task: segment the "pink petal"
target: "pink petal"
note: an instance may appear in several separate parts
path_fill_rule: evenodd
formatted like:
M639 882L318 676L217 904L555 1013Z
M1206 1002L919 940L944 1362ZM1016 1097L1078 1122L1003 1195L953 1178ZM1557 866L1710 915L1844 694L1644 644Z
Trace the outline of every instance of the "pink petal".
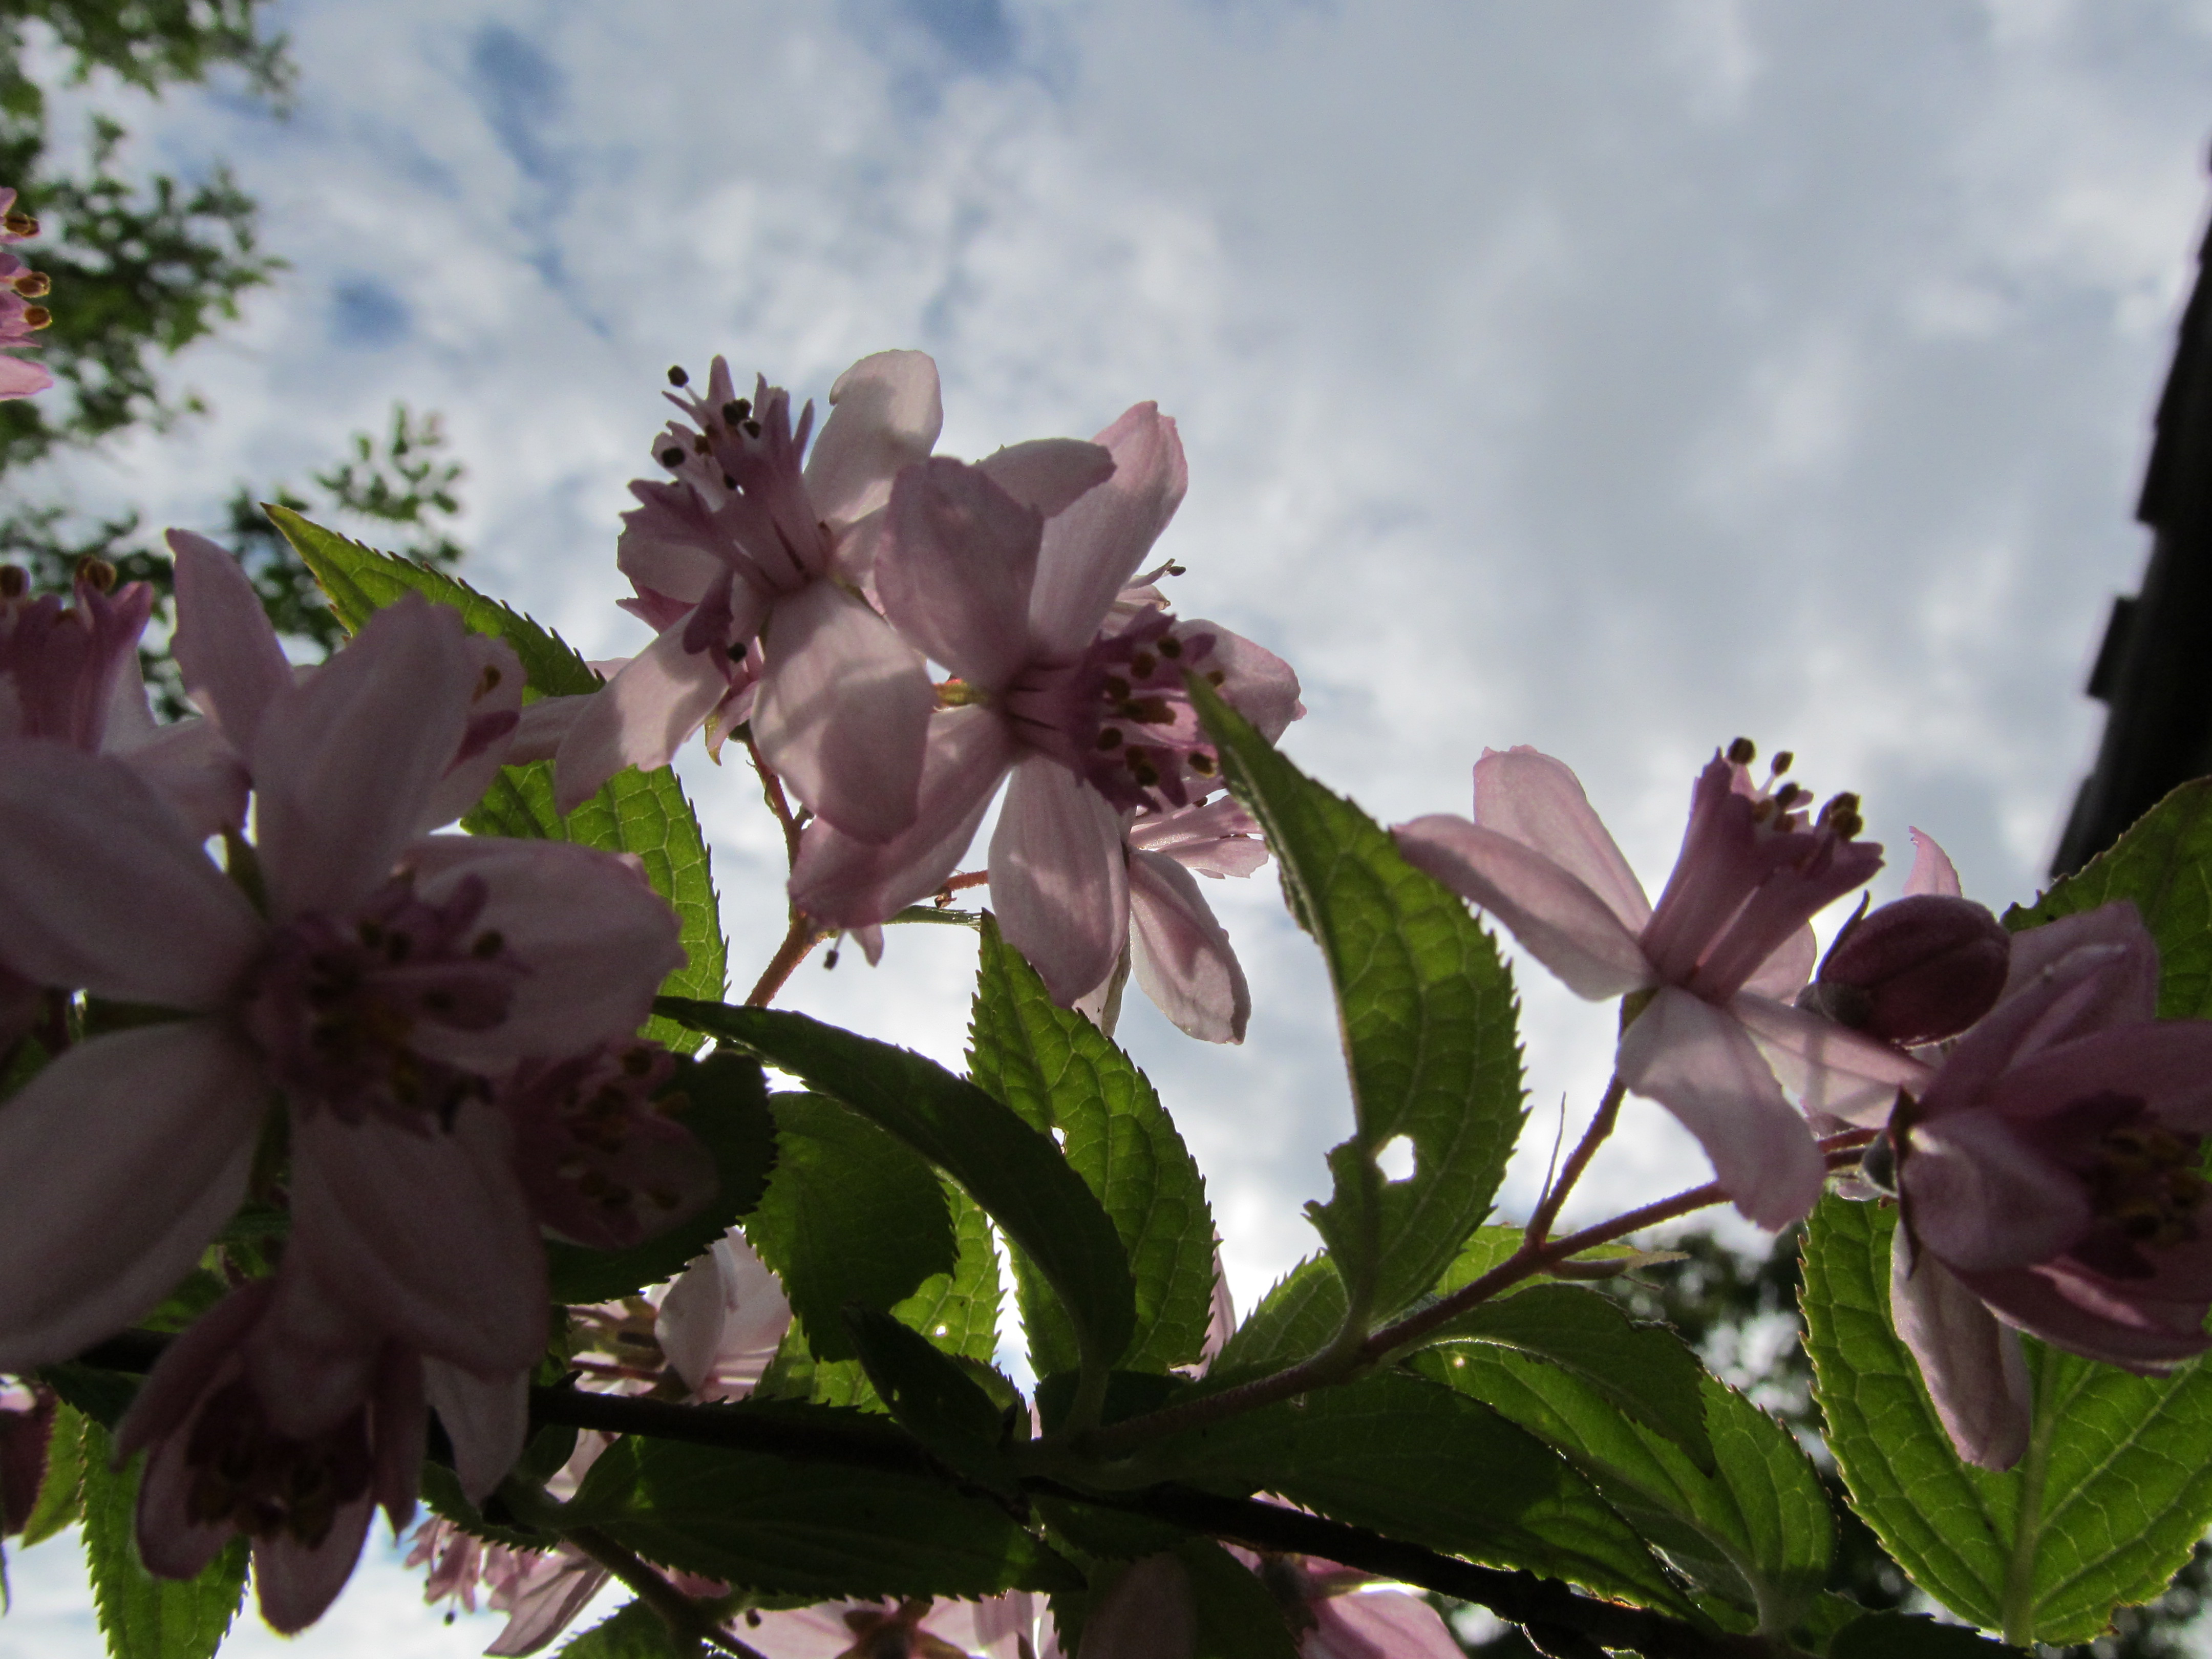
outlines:
M1112 453L1099 445L1071 439L1047 439L1026 441L1001 448L975 465L976 468L1019 504L1048 519L1062 512L1085 494L1111 477L1115 469Z
M678 614L690 610L728 574L729 566L697 540L684 538L649 500L645 508L625 514L617 547L617 567L640 592L641 599L622 602L626 610L641 605L649 612L671 605ZM657 629L665 628L671 617L647 618Z
M1905 896L1929 895L1961 896L1961 884L1951 860L1933 837L1913 827L1909 832L1915 848L1915 860L1903 888Z
M2082 1100L2116 1090L2143 1101L2159 1118L2172 1127L2202 1133L2212 1130L2212 1021L2172 1020L2107 1030L2041 1052L2013 1066L1987 1103L1990 1111L2019 1124L2055 1116Z
M605 691L543 697L523 707L507 753L506 763L518 765L555 757L579 720ZM626 659L616 665L616 672L628 664Z
M659 1305L654 1325L655 1336L667 1362L692 1391L696 1392L707 1380L720 1343L726 1313L722 1273L713 1253L696 1258L672 1285Z
M817 515L835 531L865 516L888 500L892 479L906 466L927 459L944 423L939 376L933 359L919 350L886 350L863 358L842 373L830 392L830 412L807 459L803 477Z
M1096 438L1114 457L1115 473L1047 523L1030 611L1030 635L1042 654L1068 657L1088 646L1122 589L1174 514L1187 489L1188 472L1175 423L1148 402L1133 407Z
M1526 745L1502 752L1486 750L1474 769L1474 822L1545 856L1599 897L1629 933L1639 933L1650 919L1651 908L1640 884L1587 799L1576 775L1565 763Z
M1544 854L1503 834L1449 815L1437 814L1397 826L1392 831L1401 854L1410 863L1492 913L1532 954L1579 995L1590 1000L1605 1000L1650 983L1653 975L1637 938L1604 897Z
M609 1579L608 1571L570 1546L565 1546L532 1566L512 1599L507 1623L484 1652L489 1656L525 1656L537 1651L568 1626Z
M1034 754L1018 762L993 839L989 860L991 893L1006 939L1035 966L1055 1000L1066 1006L1103 980L1112 969L1128 931L1128 893L1119 814L1093 789L1056 761Z
M1219 688L1223 697L1271 743L1279 739L1291 722L1305 714L1297 675L1285 661L1248 639L1212 622L1189 618L1180 626L1184 634L1203 630L1213 635L1213 662L1225 676Z
M0 400L27 398L49 388L53 383L52 373L41 363L0 352Z
M293 1245L331 1268L326 1282L363 1322L438 1358L485 1373L519 1370L534 1363L544 1341L545 1271L538 1233L507 1164L508 1139L504 1121L489 1108L463 1106L450 1131L429 1124L420 1134L373 1115L349 1126L326 1109L294 1114Z
M505 1021L482 1032L424 1027L416 1034L426 1050L487 1072L520 1058L563 1055L632 1034L645 1022L662 980L685 963L678 918L629 860L565 842L436 836L415 843L405 856L423 898L436 904L466 879L482 880L489 893L478 925L497 933L529 971L518 983Z
M376 1468L372 1478L371 1496L384 1510L396 1535L414 1515L421 1471L428 1443L425 1360L402 1343L386 1342L379 1358L371 1407L371 1425Z
M453 1446L456 1475L465 1495L479 1504L499 1485L522 1454L528 1430L528 1371L521 1369L489 1378L433 1358L423 1362L423 1379L428 1403L436 1413Z
M765 668L753 706L752 732L763 756L816 815L858 839L880 844L912 825L935 692L919 653L870 608L830 581L818 581L776 604L764 639Z
M2094 1218L2082 1178L2042 1155L1995 1112L1962 1112L1914 1127L1901 1177L1916 1230L1924 1248L1960 1272L1986 1272L2031 1266L2068 1250L2087 1233Z
M319 1544L307 1547L281 1529L254 1541L253 1575L259 1609L266 1624L282 1634L292 1635L314 1623L342 1591L359 1557L374 1507L372 1498L365 1496L338 1510L329 1531Z
M1132 850L1162 853L1196 872L1217 878L1249 876L1266 863L1269 853L1256 823L1232 797L1224 795L1205 804L1166 812L1142 814L1133 821L1125 836Z
M1960 1457L1979 1468L1998 1471L2013 1468L2027 1448L2032 1411L2030 1384L2018 1334L1998 1322L1975 1295L1933 1256L1913 1249L1909 1227L1899 1225L1892 1243L1891 1312L1899 1336L1913 1353L1932 1404Z
M309 910L345 910L385 881L461 744L477 672L458 613L410 596L372 616L352 641L305 681L268 701L248 759L256 782L258 845L274 915L280 921Z
M506 642L471 632L463 642L474 673L467 724L460 749L418 815L414 826L416 834L427 834L456 820L478 805L501 767L510 761L513 739L521 720L524 672L512 648Z
M176 625L172 647L187 692L202 709L214 717L240 752L251 754L264 711L271 699L290 689L295 677L253 586L234 559L216 544L191 532L172 529L166 537L175 559Z
M1820 1199L1825 1180L1825 1164L1805 1121L1788 1104L1765 1060L1736 1019L1676 988L1663 985L1621 1036L1617 1063L1620 1074L1633 1092L1660 1102L1698 1139L1713 1164L1720 1187L1749 1220L1772 1231L1802 1218Z
M155 721L139 658L135 649L120 654L103 720L100 752L125 753L154 738L163 729ZM194 720L184 723L195 727L203 722Z
M135 1528L141 1559L148 1572L162 1578L189 1579L199 1575L235 1534L228 1519L210 1525L194 1518L191 1503L193 1488L203 1477L188 1462L189 1437L177 1435L154 1447L142 1471Z
M213 723L196 717L156 729L145 741L125 747L111 742L107 747L151 787L192 832L207 836L244 827L250 783L242 758Z
M267 1310L276 1288L274 1280L262 1279L239 1287L191 1323L163 1352L113 1431L116 1453L122 1458L172 1435L180 1427L233 1357L234 1352Z
M1425 1601L1401 1590L1359 1591L1322 1599L1310 1604L1316 1625L1300 1644L1301 1659L1462 1659L1463 1650L1437 1613Z
M1204 1042L1242 1042L1251 1006L1249 988L1224 930L1212 913L1190 872L1168 855L1132 851L1128 856L1127 880L1132 930L1132 969L1142 990L1180 1030Z
M927 655L971 684L994 691L1006 685L1032 657L1028 615L1037 565L1042 521L1039 514L1002 489L983 470L941 458L902 475L892 492L884 541L875 559L875 586L890 621Z
M2198 1330L2177 1331L2168 1323L2114 1297L2084 1297L2087 1285L2048 1270L2032 1268L1981 1273L1960 1273L1959 1279L2007 1323L2063 1349L2145 1375L2161 1375L2205 1352L2209 1339Z
M1805 1111L1876 1128L1887 1121L1900 1088L1919 1095L1934 1074L1930 1067L1893 1047L1869 1039L1817 1015L1746 993L1730 1000L1728 1010L1753 1035L1784 1087Z
M908 830L883 846L858 842L823 821L807 826L790 883L790 899L805 913L828 927L854 928L879 923L937 890L953 872L1018 750L1002 718L989 708L972 706L942 712L932 720L915 822Z
M1818 962L1818 943L1809 923L1797 930L1752 974L1741 988L1745 993L1781 1002L1791 1002L1810 979Z
M207 860L196 837L129 766L43 739L9 744L0 772L0 960L40 984L84 988L101 996L174 1008L207 1009L223 1001L264 942L264 928L239 890Z
M2108 1025L2149 1021L2156 1018L2160 967L2157 949L2132 902L2120 900L2014 933L2002 1005L2059 979L2077 979L2093 972L2100 988L2094 1000L2076 1009L2070 1029L2043 1032L2039 1042L2051 1043Z
M0 1114L0 1370L13 1371L65 1359L153 1309L196 1262L206 1243L240 1204L268 1091L252 1057L206 1022L155 1025L92 1040L69 1049L8 1102Z
M685 650L688 620L671 626L623 668L604 689L586 699L558 749L555 805L565 814L592 794L615 774L631 765L648 771L665 765L726 694L729 683L724 665L711 650Z

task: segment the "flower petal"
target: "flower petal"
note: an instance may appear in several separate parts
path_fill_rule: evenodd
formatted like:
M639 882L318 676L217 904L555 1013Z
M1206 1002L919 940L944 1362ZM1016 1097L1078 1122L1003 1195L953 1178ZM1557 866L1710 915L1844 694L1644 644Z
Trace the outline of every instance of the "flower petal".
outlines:
M164 1349L113 1431L117 1455L126 1457L139 1449L169 1437L182 1425L241 1342L266 1311L276 1287L272 1279L259 1279L239 1287L203 1314Z
M2090 1285L2046 1268L2028 1268L1982 1273L1961 1273L1957 1276L2005 1322L2067 1351L2147 1375L2161 1375L2205 1352L2211 1341L2200 1330L2179 1331L2148 1311L2117 1298L2087 1296Z
M465 1495L480 1504L512 1468L523 1451L528 1425L528 1371L524 1369L490 1377L435 1359L423 1361L424 1391L453 1446L455 1473Z
M2071 1028L2044 1031L2037 1041L2052 1043L2106 1025L2149 1021L2156 1018L2160 968L2157 949L2133 902L2122 899L2014 933L2007 981L2000 1005L2057 981L2077 979L2094 969L2100 988L2094 1001L2076 1010Z
M207 860L197 839L128 764L85 755L58 743L33 739L9 745L0 770L0 961L40 984L84 988L103 997L176 1008L204 1010L222 1002L261 945L265 932L245 896Z
M1133 1563L1091 1606L1083 1629L1078 1659L1190 1659L1196 1650L1196 1612L1188 1571L1172 1554L1155 1554Z
M532 1566L511 1597L508 1622L484 1652L489 1658L532 1654L546 1645L578 1616L610 1577L607 1570L571 1546L565 1545Z
M1729 1010L1754 1037L1784 1087L1806 1111L1870 1127L1887 1123L1900 1088L1920 1093L1933 1074L1929 1066L1891 1046L1871 1040L1815 1014L1747 993L1729 1000Z
M1033 656L1028 617L1042 535L1041 514L1002 489L982 469L941 458L902 474L892 492L884 538L874 561L875 587L890 622L927 655L971 684L994 691L1006 685Z
M1745 993L1781 1002L1791 1002L1811 978L1818 962L1818 942L1810 924L1800 927L1751 975L1741 988Z
M1279 738L1290 724L1305 714L1298 678L1287 662L1243 636L1210 621L1193 617L1181 623L1179 631L1186 635L1203 631L1212 635L1212 661L1225 676L1218 687L1223 697L1271 743Z
M1113 454L1115 473L1046 524L1029 615L1030 635L1042 654L1067 657L1088 647L1121 591L1174 514L1188 487L1188 471L1175 422L1148 402L1133 406L1095 439Z
M1142 990L1180 1030L1204 1042L1242 1042L1250 1010L1249 989L1224 930L1212 914L1189 872L1167 854L1131 851L1127 868L1133 970Z
M803 477L817 515L835 531L865 516L888 500L891 482L904 467L927 459L943 427L940 381L933 359L917 350L886 350L860 359L840 376L828 395L831 410L807 459Z
M1522 744L1503 752L1486 750L1474 767L1474 822L1543 855L1599 897L1629 933L1639 933L1650 919L1651 908L1644 890L1589 802L1575 773L1562 762Z
M789 884L790 900L805 914L830 927L858 928L876 924L936 890L955 870L1018 750L1001 717L989 708L973 706L940 713L932 720L915 823L893 841L878 846L858 841L822 821L807 826Z
M107 748L149 784L191 831L207 836L244 827L250 784L243 760L218 727L205 719L191 718L159 728L142 742L125 748L111 743Z
M1900 1176L1919 1243L1960 1272L1980 1273L2028 1267L2063 1253L2084 1237L2094 1219L2086 1185L2079 1176L2043 1155L1996 1112L1960 1112L1914 1125Z
M259 1608L265 1623L283 1635L293 1635L317 1621L343 1589L358 1560L375 1504L366 1494L339 1509L329 1529L319 1543L309 1547L280 1528L253 1543L253 1577Z
M1638 939L1609 902L1547 854L1507 836L1451 815L1436 814L1393 828L1399 851L1407 861L1492 913L1530 952L1580 996L1595 1000L1613 997L1650 983L1653 975Z
M241 754L251 754L265 706L294 684L294 674L253 586L234 558L214 543L191 532L172 529L166 535L175 560L176 625L171 646L187 693L204 711L214 718Z
M2031 1388L2019 1337L1993 1317L1981 1300L1934 1257L1912 1247L1910 1230L1901 1224L1892 1237L1891 1312L1899 1338L1913 1353L1929 1396L1948 1435L1963 1460L1987 1470L2011 1468L2027 1448L2031 1419Z
M764 757L815 814L858 839L881 843L913 823L931 713L937 699L921 655L872 610L830 581L819 581L775 605L764 642L765 666L750 717L753 733Z
M478 805L501 767L510 760L514 738L521 721L524 672L514 651L505 642L471 632L463 641L473 671L468 720L459 750L418 815L414 826L416 834L427 834L459 818Z
M1073 439L1043 439L1004 447L975 465L1017 502L1048 519L1064 511L1078 499L1113 476L1115 468L1112 453L1101 445Z
M1933 837L1913 827L1909 832L1916 852L1913 864L1902 890L1905 896L1929 895L1961 896L1961 887L1956 870L1948 855Z
M435 1357L488 1374L520 1370L534 1363L544 1340L545 1269L538 1233L508 1165L509 1138L503 1118L489 1108L464 1105L449 1131L428 1122L422 1133L372 1114L349 1125L325 1109L294 1115L293 1250L307 1249L319 1266L318 1277L366 1323Z
M0 1369L13 1372L69 1358L154 1308L191 1267L209 1240L240 1204L268 1089L252 1056L204 1021L144 1027L82 1042L63 1054L0 1109Z
M1771 1067L1735 1018L1673 986L1662 987L1621 1036L1617 1063L1620 1074L1632 1092L1659 1101L1698 1139L1713 1164L1720 1187L1748 1219L1772 1231L1802 1218L1819 1200L1825 1182L1825 1164L1805 1121L1785 1100Z
M188 1462L189 1437L177 1435L155 1445L142 1471L136 1513L136 1533L141 1560L149 1573L167 1579L195 1578L232 1539L235 1530L227 1519L211 1525L197 1519L191 1504L192 1492L203 1477Z
M477 674L459 613L410 595L372 616L350 643L303 682L269 699L248 758L256 785L257 843L275 917L282 921L307 910L343 911L382 883L416 828L423 808L460 750Z
M556 763L556 805L568 812L627 766L651 770L667 764L678 749L702 723L728 690L728 676L711 650L686 650L689 612L685 619L662 631L650 646L629 661L604 689L588 697L558 746Z
M1357 1592L1321 1598L1309 1604L1316 1626L1299 1647L1301 1659L1459 1659L1465 1654L1438 1613L1423 1600L1401 1591L1386 1589Z
M991 891L1006 939L1034 964L1055 1001L1068 1006L1110 973L1128 931L1128 894L1119 815L1098 793L1056 761L1033 754L1018 762L992 842L989 862Z

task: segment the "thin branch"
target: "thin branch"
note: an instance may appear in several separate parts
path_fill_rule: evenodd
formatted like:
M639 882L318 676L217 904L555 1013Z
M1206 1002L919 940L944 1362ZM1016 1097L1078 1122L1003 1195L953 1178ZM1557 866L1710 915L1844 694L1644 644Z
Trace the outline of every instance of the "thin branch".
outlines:
M1528 1222L1524 1236L1526 1244L1534 1248L1543 1245L1565 1203L1598 1149L1613 1131L1627 1088L1624 1080L1617 1073L1609 1083L1588 1128Z
M988 884L989 878L988 870L959 872L948 878L935 893L933 902L940 908L948 907L954 894Z
M744 1006L760 1007L767 1006L817 945L828 936L829 930L821 928L811 919L794 908L785 939L749 994Z
M766 762L748 728L744 739L750 759L760 780L765 801L781 829L787 848L787 865L796 866L801 827L790 805L778 773Z
M767 1659L763 1654L724 1630L711 1614L651 1566L596 1528L586 1526L562 1527L563 1538L617 1578L661 1619L675 1639L697 1646L702 1643L739 1659Z

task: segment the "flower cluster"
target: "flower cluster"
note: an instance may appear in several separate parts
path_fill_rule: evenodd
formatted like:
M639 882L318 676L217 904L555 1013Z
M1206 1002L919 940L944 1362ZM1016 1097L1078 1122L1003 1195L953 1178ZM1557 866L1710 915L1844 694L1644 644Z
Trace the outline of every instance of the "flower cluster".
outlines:
M10 245L38 236L40 227L37 218L15 208L16 191L0 186L0 400L26 398L49 388L54 382L51 371L40 364L12 355L12 348L36 346L35 333L49 326L53 318L46 307L34 302L46 297L52 284L44 274L29 268Z

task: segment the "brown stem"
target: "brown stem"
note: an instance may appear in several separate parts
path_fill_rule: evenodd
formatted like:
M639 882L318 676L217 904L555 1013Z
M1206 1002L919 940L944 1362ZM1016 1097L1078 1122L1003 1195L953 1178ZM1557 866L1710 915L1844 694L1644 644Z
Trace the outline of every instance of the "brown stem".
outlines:
M766 1659L759 1651L723 1630L713 1617L652 1567L595 1527L563 1527L565 1539L606 1569L659 1615L677 1641L690 1644L694 1650L703 1643L740 1659Z
M744 739L750 759L761 781L765 802L781 826L787 847L787 863L795 868L801 828L788 800L779 775L765 760L748 729Z
M828 936L828 931L821 928L810 918L794 909L786 937L748 995L744 1006L766 1007L817 944Z
M940 908L947 906L955 893L985 884L989 881L988 870L959 872L950 878L937 891L933 896L934 902Z
M1523 1240L1528 1246L1540 1247L1549 1237L1550 1231L1571 1193L1600 1146L1613 1129L1627 1086L1618 1073L1610 1081L1588 1128L1528 1224Z

